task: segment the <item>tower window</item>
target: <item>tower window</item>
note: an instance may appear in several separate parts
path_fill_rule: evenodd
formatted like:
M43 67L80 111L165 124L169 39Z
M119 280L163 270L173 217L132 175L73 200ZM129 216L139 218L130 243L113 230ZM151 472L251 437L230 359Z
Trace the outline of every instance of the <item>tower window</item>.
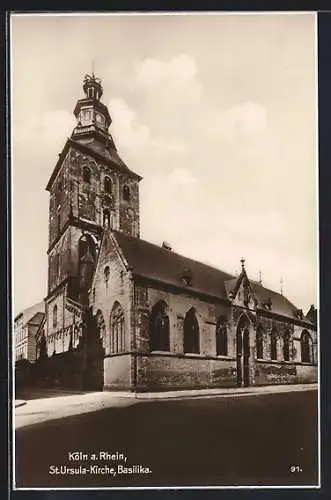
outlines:
M110 178L109 177L105 177L104 182L104 190L107 194L111 194L112 192L112 183Z
M130 201L130 190L128 186L126 184L123 188L123 199L126 201Z
M53 308L53 328L56 328L57 326L57 305L55 304Z
M83 181L87 183L90 183L91 181L91 171L89 167L85 166L84 165L83 172Z
M109 227L110 225L110 211L107 209L106 208L103 212L103 226L105 227Z

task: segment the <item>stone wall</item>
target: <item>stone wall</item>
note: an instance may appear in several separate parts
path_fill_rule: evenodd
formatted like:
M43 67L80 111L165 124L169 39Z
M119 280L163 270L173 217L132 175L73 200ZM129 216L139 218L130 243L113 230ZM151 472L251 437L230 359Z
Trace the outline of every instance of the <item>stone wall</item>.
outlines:
M230 358L210 359L201 356L185 355L180 356L160 354L154 354L150 355L140 355L137 359L137 391L177 390L181 389L202 388L232 387L236 385L236 371L235 360Z

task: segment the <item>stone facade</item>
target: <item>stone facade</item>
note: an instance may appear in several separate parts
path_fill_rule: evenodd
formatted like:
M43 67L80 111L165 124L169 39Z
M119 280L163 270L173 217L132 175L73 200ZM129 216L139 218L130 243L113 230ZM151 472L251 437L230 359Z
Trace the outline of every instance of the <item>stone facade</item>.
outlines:
M102 86L93 75L84 80L85 98L78 101L75 110L77 125L60 155L47 187L50 194L48 266L48 294L45 300L46 313L45 336L46 352L43 363L57 374L54 380L63 384L93 389L141 391L307 382L317 381L317 328L314 308L306 316L284 297L249 279L242 260L242 273L236 277L176 254L167 245L158 247L140 239L139 200L139 184L141 177L130 170L119 157L109 130L111 120L108 110L101 102Z

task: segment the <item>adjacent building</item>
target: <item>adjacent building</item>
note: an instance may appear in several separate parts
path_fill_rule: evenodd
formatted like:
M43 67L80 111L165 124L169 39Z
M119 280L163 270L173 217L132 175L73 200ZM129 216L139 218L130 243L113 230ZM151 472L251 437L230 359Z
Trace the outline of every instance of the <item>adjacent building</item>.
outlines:
M45 305L43 301L20 312L14 319L14 331L15 353L15 361L23 360L24 359L34 363L37 357L37 352L36 339L39 334L42 331L45 319Z

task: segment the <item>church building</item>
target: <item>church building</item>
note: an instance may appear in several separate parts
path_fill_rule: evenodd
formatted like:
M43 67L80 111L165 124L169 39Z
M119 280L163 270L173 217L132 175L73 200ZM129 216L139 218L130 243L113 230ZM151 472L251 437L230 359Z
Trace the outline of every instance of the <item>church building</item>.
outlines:
M140 239L139 184L142 178L122 161L109 130L112 120L108 109L101 101L103 91L100 80L92 74L85 77L83 84L84 97L78 100L74 112L77 122L58 159L47 186L50 195L49 210L48 287L45 303L46 322L43 335L39 335L37 349L40 372L55 385L92 390L162 391L167 390L310 382L317 382L317 314L313 305L306 315L280 293L268 289L248 277L242 258L240 275L236 276L178 254L166 243L159 246Z

